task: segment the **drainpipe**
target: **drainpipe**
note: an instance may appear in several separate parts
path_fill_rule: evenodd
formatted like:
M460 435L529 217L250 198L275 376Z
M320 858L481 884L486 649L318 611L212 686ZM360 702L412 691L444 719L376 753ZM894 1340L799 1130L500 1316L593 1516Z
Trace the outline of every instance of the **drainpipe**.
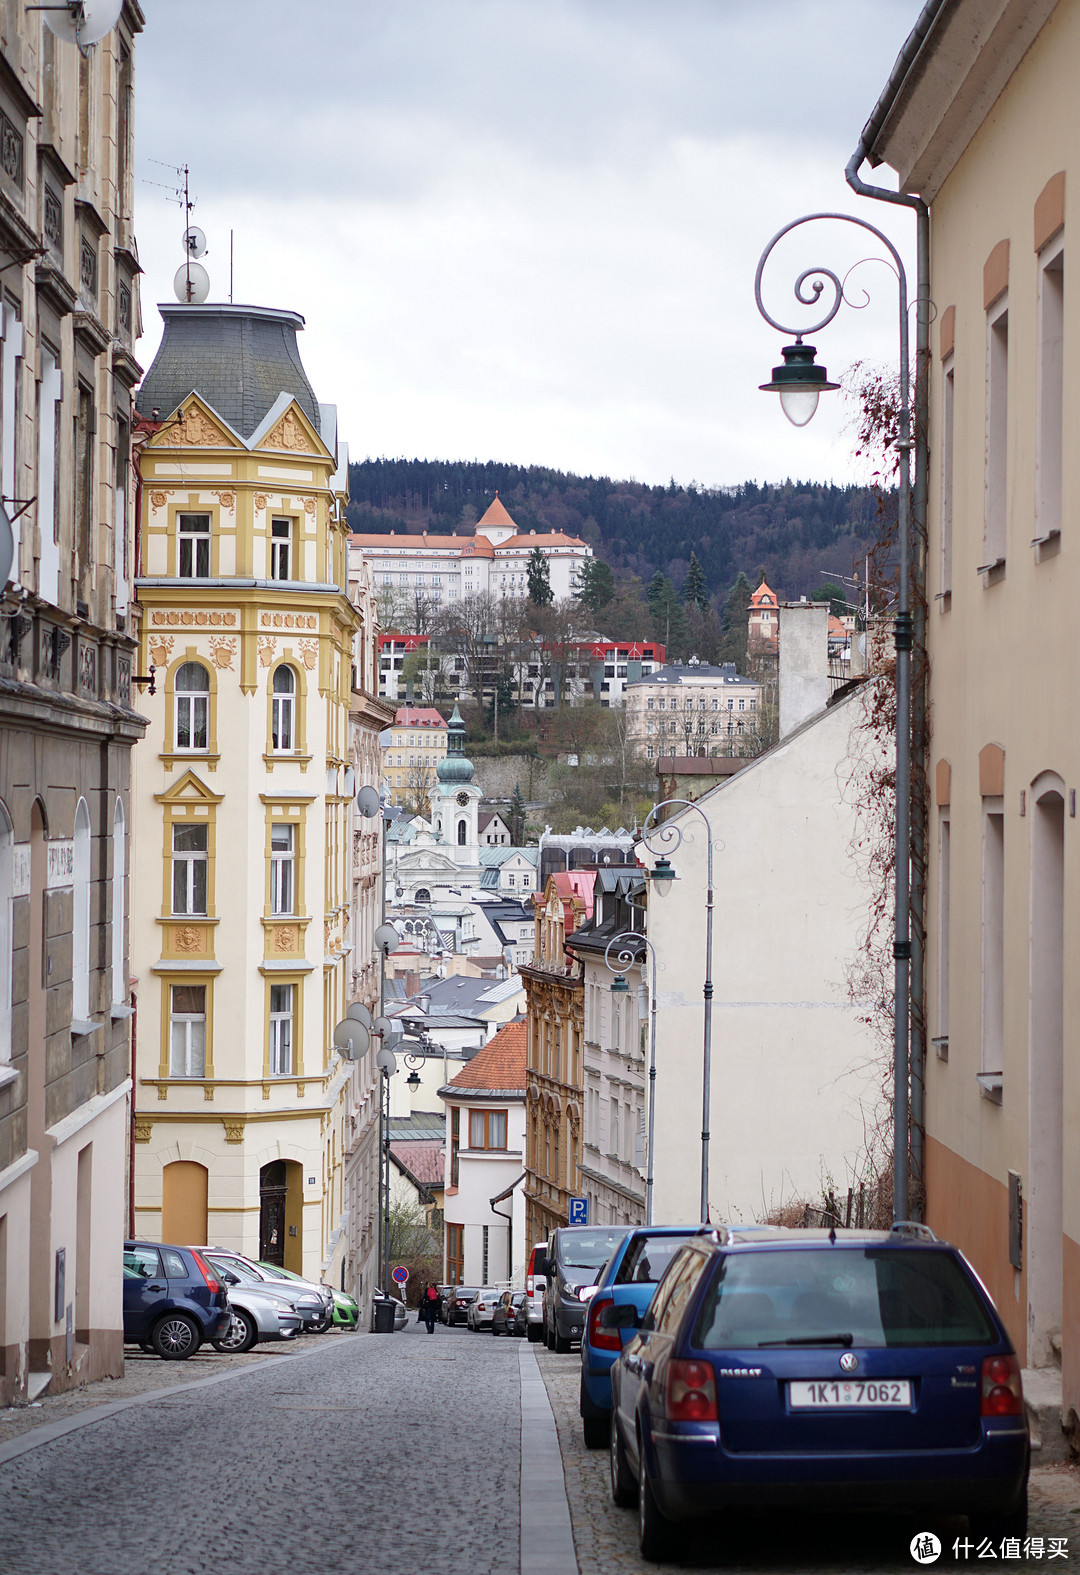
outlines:
M136 1195L135 1182L136 1103L137 1055L137 994L133 989L130 993L130 1002L132 1010L130 1044L131 1068L129 1166L129 1239L135 1239L135 1199Z
M910 900L911 915L910 1001L911 1004L909 1067L910 1067L910 1169L916 1185L916 1206L909 1209L913 1217L923 1212L925 1101L926 1009L925 1009L925 870L926 870L925 784L927 779L925 737L927 712L925 645L926 646L926 574L927 486L928 486L929 325L930 325L930 210L920 197L867 184L859 175L895 95L908 74L945 0L929 0L894 69L893 75L844 171L848 185L860 196L912 208L917 216L916 365L914 386L914 477L911 498L912 645L921 658L914 665L910 701L910 737L918 751L917 760L909 763L905 781L899 780L901 766L898 758L898 798L902 794L910 805ZM912 782L915 781L920 802L912 802ZM910 764L917 768L912 779Z

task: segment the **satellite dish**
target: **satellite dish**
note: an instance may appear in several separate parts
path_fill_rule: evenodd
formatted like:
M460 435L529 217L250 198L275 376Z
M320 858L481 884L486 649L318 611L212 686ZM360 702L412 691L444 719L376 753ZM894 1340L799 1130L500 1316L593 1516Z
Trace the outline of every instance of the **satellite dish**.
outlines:
M381 809L381 800L377 789L370 785L362 786L356 796L356 802L359 812L366 818L373 818L379 814Z
M366 1051L370 1042L370 1038L367 1028L358 1022L347 1019L336 1025L333 1035L333 1044L351 1060L359 1059Z
M11 573L14 554L14 537L11 522L6 510L0 502L0 592L7 586Z
M115 26L121 13L123 0L66 0L66 4L62 4L43 10L46 24L57 37L83 47L99 43Z
M400 938L396 929L391 924L381 924L374 933L373 940L375 947L387 956L396 950L400 944Z
M207 243L205 233L198 227L192 226L185 231L181 241L182 248L190 258L197 259L203 256L207 250Z
M397 1063L396 1058L392 1051L384 1047L376 1054L376 1064L379 1070L393 1076L397 1070Z
M207 271L198 263L186 263L178 269L173 282L174 292L178 301L184 304L201 304L209 297L210 281Z
M388 1036L393 1033L393 1024L391 1020L385 1017L378 1017L372 1026L372 1031L376 1034L382 1036Z
M346 1020L360 1023L369 1031L372 1027L372 1018L369 1009L361 1002L354 1002L348 1008L346 1014Z

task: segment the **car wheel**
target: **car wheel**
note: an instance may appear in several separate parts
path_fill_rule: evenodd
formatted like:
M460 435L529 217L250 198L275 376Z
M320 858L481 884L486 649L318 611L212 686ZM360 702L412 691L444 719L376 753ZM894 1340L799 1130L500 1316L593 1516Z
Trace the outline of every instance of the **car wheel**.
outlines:
M542 1326L543 1331L542 1336L544 1347L549 1350L552 1348L549 1328L546 1322Z
M500 1333L500 1330L496 1328L494 1320L491 1325L491 1333L494 1338Z
M308 1332L320 1334L328 1331L333 1323L333 1314L331 1312L308 1326Z
M970 1523L969 1533L972 1539L981 1542L988 1538L995 1547L1006 1539L1022 1540L1026 1538L1028 1525L1028 1488L1026 1482L1012 1508L1004 1513L994 1514L980 1514L969 1517Z
M638 1520L640 1553L649 1562L664 1562L675 1557L675 1525L659 1510L651 1485L646 1464L644 1446L639 1443Z
M539 1342L542 1336L542 1330L540 1326L534 1323L527 1324L527 1338L530 1343L535 1343Z
M564 1337L559 1334L557 1325L556 1323L554 1337L553 1348L557 1354L565 1354L571 1351L571 1341L570 1337Z
M231 1322L224 1336L211 1342L214 1348L219 1352L233 1354L246 1352L254 1346L258 1339L258 1330L255 1320L245 1310L233 1308Z
M584 1442L587 1449L602 1449L609 1443L609 1429L606 1419L601 1416L590 1416L583 1418L583 1430Z
M161 1318L155 1326L151 1336L153 1347L161 1358L171 1360L185 1360L197 1352L201 1344L200 1332L194 1320L184 1313L171 1313Z
M629 1468L614 1409L611 1415L609 1439L609 1469L611 1498L616 1507L630 1508L636 1504L638 1491L636 1482Z

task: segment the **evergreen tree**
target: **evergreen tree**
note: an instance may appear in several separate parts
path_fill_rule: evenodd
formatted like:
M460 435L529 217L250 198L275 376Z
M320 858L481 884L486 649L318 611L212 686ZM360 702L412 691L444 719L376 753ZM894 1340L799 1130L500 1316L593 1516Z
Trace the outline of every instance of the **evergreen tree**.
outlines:
M615 598L616 588L614 576L609 565L601 559L593 557L584 561L579 570L578 585L575 595L594 616L599 616L603 609Z
M654 620L661 616L668 603L672 590L671 583L667 576L661 571L657 570L650 580L646 590L646 600Z
M740 572L725 601L723 619L724 645L723 654L725 661L733 661L740 672L745 672L748 636L748 617L752 591L744 572Z
M663 643L667 649L667 660L682 659L688 654L689 631L686 610L671 581L667 576L658 571L649 582L647 597L653 624L653 638Z
M529 598L536 608L550 605L553 600L553 593L550 582L550 571L547 559L539 546L535 546L530 553L527 565L527 582Z
M692 551L683 590L683 600L685 604L696 606L703 614L709 608L709 596L705 576L696 554Z

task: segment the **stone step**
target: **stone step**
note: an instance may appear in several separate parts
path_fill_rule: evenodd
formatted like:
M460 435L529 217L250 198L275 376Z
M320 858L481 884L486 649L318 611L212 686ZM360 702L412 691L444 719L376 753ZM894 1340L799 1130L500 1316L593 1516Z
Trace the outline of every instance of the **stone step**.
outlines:
M34 1402L48 1389L52 1375L51 1371L31 1371L28 1376L27 1392L29 1402Z
M1023 1369L1022 1379L1032 1450L1037 1453L1038 1464L1044 1465L1072 1460L1069 1438L1063 1424L1062 1377L1060 1367Z

